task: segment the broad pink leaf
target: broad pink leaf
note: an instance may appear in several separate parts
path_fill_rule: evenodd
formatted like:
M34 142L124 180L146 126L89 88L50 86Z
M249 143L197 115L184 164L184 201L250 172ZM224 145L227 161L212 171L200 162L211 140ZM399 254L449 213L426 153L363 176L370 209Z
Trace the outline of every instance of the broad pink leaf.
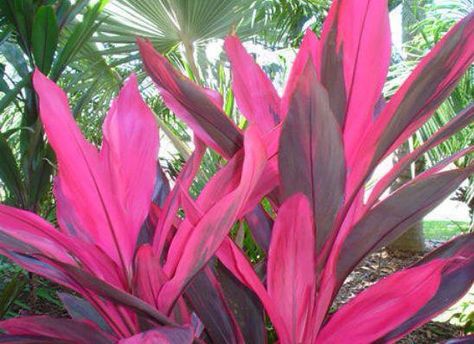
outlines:
M315 33L309 29L307 29L303 38L301 45L291 68L289 76L281 101L281 112L282 118L286 117L290 105L290 101L294 91L309 60L311 60L318 74L319 73L320 67L320 43Z
M346 157L350 157L357 146L362 135L371 121L377 103L381 95L390 63L391 43L387 1L383 0L374 1L370 0L338 0L333 2L328 18L324 24L321 41L322 57L321 78L323 85L327 88L333 111L344 129L344 137ZM339 80L342 67L343 85L339 84ZM346 94L346 101L342 96Z
M129 216L125 211L115 194L116 190L111 182L111 171L101 161L98 150L84 139L70 111L65 94L57 86L38 71L34 72L33 83L39 98L40 115L49 141L56 154L59 168L59 181L63 206L70 207L70 212L74 212L75 218L78 222L76 229L86 230L89 237L118 263L124 272L130 270L139 228L130 228ZM138 122L142 118L136 118Z
M318 80L312 62L309 60L298 82L290 102L290 107L282 128L280 139L279 166L281 181L281 186L284 196L288 197L299 192L304 193L309 199L314 216L316 228L316 243L318 253L329 237L339 208L343 204L345 175L345 165L341 131L330 107L327 93Z
M163 286L160 295L160 309L169 309L188 282L207 262L212 256L221 244L237 217L240 211L245 205L252 191L256 186L264 169L267 159L264 148L256 128L251 128L246 130L245 143L245 159L243 164L241 180L237 188L227 195L208 211L190 234L183 249L175 272L170 281Z
M348 162L348 164L352 169L348 179L347 194L351 195L361 187L373 167L385 156L389 154L409 137L417 129L426 122L436 109L450 93L467 68L471 65L474 55L474 13L471 13L452 28L422 60L405 82L390 100L382 112L366 131L364 136L360 139L361 144Z
M415 266L423 266L436 259L444 259L448 262L442 272L440 285L437 291L427 303L415 314L380 339L377 343L384 343L394 341L427 322L436 316L456 302L460 298L467 293L472 286L474 281L474 233L470 233L458 237L448 242L429 254L420 261L415 264Z
M266 133L273 129L280 121L281 117L280 112L280 99L272 83L264 72L255 62L242 45L239 39L235 36L228 36L225 41L225 49L228 57L231 63L232 77L232 87L239 109L250 122L254 124L260 129L262 133Z
M211 269L215 269L212 262L195 276L186 289L185 293L186 299L191 305L206 329L207 334L213 342L220 343L244 343L244 339L229 304L220 284ZM245 309L246 315L249 309Z
M104 169L110 173L110 180L115 196L119 200L121 207L127 214L127 223L128 239L131 243L136 242L140 229L148 213L153 194L157 170L156 163L158 152L158 132L156 126L156 121L152 112L144 102L139 93L136 75L131 75L129 79L113 103L103 125L103 140L100 155L101 162L105 165Z
M88 344L92 343L103 344L111 344L116 342L117 338L102 330L92 322L88 321L83 321L68 319L57 319L46 316L29 316L0 321L0 329L4 330L7 334L19 337L39 337L45 341L67 343Z
M134 280L133 285L135 289L134 294L144 301L157 308L158 302L157 304L159 292L163 284L167 281L167 277L163 273L159 257L155 256L151 246L145 244L138 249L135 258Z
M334 314L323 328L318 336L316 343L343 343L350 336L351 343L357 344L370 343L381 337L408 319L427 303L436 292L441 280L441 271L445 264L444 260L435 260L428 264L395 273L373 285L358 295L347 304L343 306Z
M193 330L189 327L174 327L164 326L140 333L132 337L120 340L117 344L189 344L193 343Z
M287 326L291 343L301 343L306 341L311 342L313 327L310 322L316 295L315 256L315 239L312 209L305 195L301 194L296 194L285 201L280 209L274 225L270 247L268 254L268 274L267 278L268 292Z
M348 234L344 233L337 241L334 249L339 255L339 260L337 264L337 273L338 283L342 283L345 278L365 255L388 244L399 236L413 224L422 219L426 214L437 206L442 200L453 192L474 170L474 165L462 170L454 170L430 175L424 178L414 180L408 183L377 204L355 224Z
M80 263L83 268L95 274L101 278L118 287L124 287L123 275L119 270L116 264L101 250L94 245L82 242L74 239L58 231L54 227L38 216L30 212L0 205L0 244L0 248L5 252L21 253L23 255L45 257L68 264L77 265ZM43 270L44 273L49 270Z
M23 251L24 254L31 253L29 254L41 253L50 256L67 263L74 263L74 259L68 254L68 244L71 240L62 233L60 233L49 223L35 214L27 211L14 208L0 204L0 233L4 233L18 240L18 244L24 243L27 251ZM0 247L7 250L11 248L18 252L16 247L9 245L8 241L4 239L0 241Z
M151 43L142 39L138 39L137 41L144 64L146 70L155 83L166 105L178 116L190 126L199 138L212 148L227 158L231 157L242 147L243 139L241 132L222 110L216 104L216 100L214 96L209 96L208 92L197 85L174 69L170 63L161 55L155 51Z
M447 139L473 121L474 117L474 103L462 111L430 137L428 140L412 152L405 156L392 167L390 171L383 176L377 183L371 193L368 201L367 202L368 206L372 206L373 204L382 194L396 179L402 171L409 167L410 164L418 159L426 152ZM459 158L458 154L454 154L453 159Z
M216 253L216 255L221 263L244 285L254 292L258 297L262 303L277 332L280 341L283 343L289 342L290 336L283 317L280 313L275 302L280 302L280 300L273 300L269 295L263 284L245 255L233 241L228 236L222 244Z

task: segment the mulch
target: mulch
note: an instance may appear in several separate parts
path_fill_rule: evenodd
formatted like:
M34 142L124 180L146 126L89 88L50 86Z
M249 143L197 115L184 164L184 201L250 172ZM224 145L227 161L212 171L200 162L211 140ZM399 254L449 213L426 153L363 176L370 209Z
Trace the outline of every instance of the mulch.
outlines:
M337 308L362 291L380 279L394 272L409 266L418 261L424 254L416 254L399 251L390 251L383 249L370 255L349 275L341 289L335 301L335 307ZM440 343L452 338L461 336L463 333L461 329L451 324L431 321L411 333L396 343L401 344L427 344ZM427 252L443 243L442 242L434 241L429 241L427 245Z

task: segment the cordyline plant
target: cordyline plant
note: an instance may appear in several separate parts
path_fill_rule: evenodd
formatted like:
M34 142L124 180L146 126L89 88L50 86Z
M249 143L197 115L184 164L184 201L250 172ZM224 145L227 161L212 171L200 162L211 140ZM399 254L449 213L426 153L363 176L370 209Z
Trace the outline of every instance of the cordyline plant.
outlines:
M158 136L153 116L139 95L135 77L131 77L113 104L103 124L103 144L99 151L84 139L72 117L64 93L37 70L32 79L39 98L40 113L47 137L57 156L58 172L55 183L59 229L26 211L0 205L0 252L27 269L71 289L75 294L60 294L71 319L55 319L44 316L23 317L0 322L5 333L0 342L31 343L267 343L267 327L270 322L280 343L390 343L417 328L454 303L470 288L474 278L474 233L453 239L412 266L375 283L332 314L329 310L345 278L366 255L388 244L447 197L474 169L472 165L462 169L445 169L451 162L473 151L473 146L445 159L388 196L382 195L402 171L428 151L473 121L474 107L468 107L431 137L428 141L399 161L369 191L364 188L375 167L418 129L449 94L474 57L474 15L470 15L457 24L422 61L393 97L386 104L381 94L390 59L390 34L386 1L342 0L333 3L319 40L311 30L306 33L282 98L236 37L229 37L224 44L232 66L234 93L240 110L248 118L248 129L241 130L223 113L221 96L211 90L202 88L182 76L146 41L138 40L146 69L155 82L166 104L194 130L196 147L171 189L157 164ZM229 160L194 199L188 192L207 145ZM246 222L266 258L253 265L229 233L238 220ZM268 199L271 209L260 206L262 198Z

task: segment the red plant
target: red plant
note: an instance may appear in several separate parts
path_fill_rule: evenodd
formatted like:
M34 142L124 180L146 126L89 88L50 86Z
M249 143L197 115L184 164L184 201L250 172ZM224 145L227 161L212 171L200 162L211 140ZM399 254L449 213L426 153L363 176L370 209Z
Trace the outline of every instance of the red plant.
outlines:
M38 71L32 78L39 99L41 120L59 162L55 189L58 211L58 230L34 214L0 205L0 252L25 268L63 285L84 297L60 294L71 319L55 319L41 316L12 319L0 322L5 333L2 342L135 343L266 343L265 313L270 317L280 343L390 343L415 329L455 302L470 288L474 279L474 234L463 235L438 248L413 266L389 276L363 291L333 314L328 311L345 278L366 255L388 244L447 197L474 169L473 164L464 169L444 169L451 162L473 151L472 146L444 160L383 199L382 195L402 171L429 150L473 121L474 106L468 107L419 148L403 158L368 191L364 186L376 166L424 123L447 96L474 58L474 14L460 21L421 62L397 93L386 104L381 94L390 59L390 34L386 1L342 0L333 3L320 38L307 31L282 97L234 36L224 43L232 66L234 94L240 109L250 124L244 133L223 113L220 96L187 80L146 41L138 40L145 66L168 106L194 130L196 149L183 168L171 191L156 162L158 139L153 115L139 96L134 76L123 88L105 120L103 145L99 151L84 139L74 121L62 91ZM207 145L228 159L228 163L213 176L195 200L188 192ZM266 258L255 267L228 234L237 220L245 220ZM270 202L275 219L259 204L265 196Z

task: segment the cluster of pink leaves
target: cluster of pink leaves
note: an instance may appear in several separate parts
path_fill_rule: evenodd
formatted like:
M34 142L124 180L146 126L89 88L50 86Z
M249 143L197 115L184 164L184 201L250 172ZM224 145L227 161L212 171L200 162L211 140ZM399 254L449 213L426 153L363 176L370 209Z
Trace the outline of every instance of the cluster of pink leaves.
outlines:
M474 234L463 235L445 244L412 267L393 274L365 290L333 314L328 311L344 279L366 255L388 244L447 197L462 181L474 172L472 165L462 169L445 169L451 162L472 152L472 146L445 159L386 197L381 197L400 173L429 150L473 121L474 106L467 107L423 144L391 168L368 192L364 186L376 166L428 120L474 59L474 14L463 19L429 52L387 104L381 94L390 61L390 32L386 1L335 0L319 38L308 30L295 60L284 93L280 97L267 77L235 37L228 37L224 45L231 64L234 94L239 108L248 121L248 128L242 131L223 113L221 96L186 79L146 41L138 40L145 67L168 107L190 126L195 135L195 151L186 163L171 189L157 162L159 139L153 114L139 95L136 78L132 75L112 105L103 125L103 142L100 151L84 139L70 111L65 94L37 70L32 77L39 100L41 119L59 166L54 188L59 229L32 213L0 205L0 252L25 268L66 287L83 297L59 294L72 319L55 319L45 316L24 317L2 321L0 326L5 332L1 342L48 343L181 343L202 342L225 343L266 343L265 314L270 318L280 343L346 343L390 343L417 328L454 303L469 289L474 279ZM189 190L207 146L213 149L229 161L211 178L196 199L190 195ZM257 244L267 257L255 267L228 234L238 220L246 221ZM259 204L264 197L271 203L273 217Z

